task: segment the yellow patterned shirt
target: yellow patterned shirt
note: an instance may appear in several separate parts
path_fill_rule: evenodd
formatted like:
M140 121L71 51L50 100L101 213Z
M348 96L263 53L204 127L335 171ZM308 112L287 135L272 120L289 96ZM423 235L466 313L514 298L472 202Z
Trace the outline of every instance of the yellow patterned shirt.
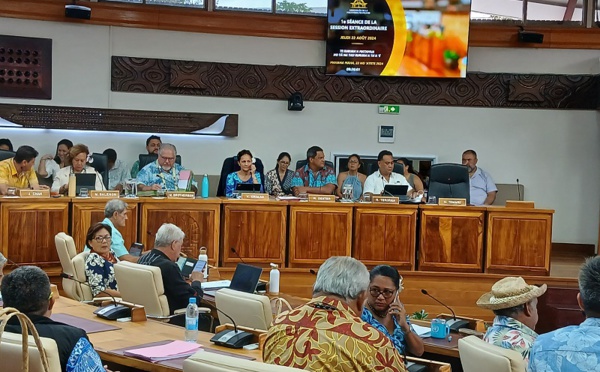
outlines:
M9 187L15 187L21 189L28 188L38 185L38 179L33 167L28 171L20 173L17 170L14 164L14 158L10 158L2 161L0 161L0 184L5 184Z
M406 372L402 357L386 336L378 330L366 323L343 302L331 297L322 296L313 299L305 305L279 315L268 332L263 351L263 359L265 363L287 366L318 372L348 372L377 371Z

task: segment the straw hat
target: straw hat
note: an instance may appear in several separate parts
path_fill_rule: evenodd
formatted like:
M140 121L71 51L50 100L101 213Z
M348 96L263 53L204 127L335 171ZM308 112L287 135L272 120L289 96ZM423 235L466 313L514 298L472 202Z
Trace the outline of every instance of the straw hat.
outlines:
M546 293L547 287L545 283L540 287L529 285L524 281L522 277L506 277L495 283L492 287L491 292L486 293L479 298L477 302L477 306L492 310L497 310L504 309L524 304Z

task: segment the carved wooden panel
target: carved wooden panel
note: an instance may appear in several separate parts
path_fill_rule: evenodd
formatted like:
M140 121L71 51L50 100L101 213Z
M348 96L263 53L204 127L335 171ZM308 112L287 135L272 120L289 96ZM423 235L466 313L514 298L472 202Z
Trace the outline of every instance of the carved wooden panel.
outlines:
M154 247L155 234L163 223L172 223L181 228L186 235L183 243L182 252L191 257L199 257L199 248L203 246L207 248L210 265L216 265L219 260L220 207L220 200L215 198L203 200L197 199L192 201L183 199L170 199L156 200L149 198L141 198L140 228L140 239L142 244L150 249Z
M352 205L342 205L331 203L316 203L302 203L298 205L290 204L290 212L289 267L318 267L328 258L332 256L351 256L353 209Z
M495 273L502 273L538 275L549 275L550 269L550 260L553 210L548 210L491 208L488 210L487 223L486 266L486 272Z
M60 232L68 232L69 216L69 200L31 199L23 202L17 199L9 201L2 200L0 207L1 222L0 243L0 250L7 257L19 265L25 264L29 265L33 264L42 267L60 266L59 259L54 240L55 235Z
M73 107L23 105L19 104L0 104L0 117L26 128L37 128L73 130L94 130L128 132L157 133L170 133L204 135L237 136L238 130L238 114L191 113L179 112L104 109Z
M369 206L356 206L354 218L354 243L352 256L367 265L372 266L383 264L389 264L401 270L414 270L415 264L416 238L417 206L381 205L375 205Z
M272 202L252 203L241 201L224 201L223 215L223 240L221 256L222 260L222 266L236 266L240 261L237 255L230 250L233 246L245 262L258 266L269 267L269 263L277 263L280 267L284 267L286 258L285 253L287 241L287 203Z
M471 207L453 207L421 206L419 257L419 270L469 272L482 272L483 244L483 228L485 208Z
M52 39L47 39L0 35L0 97L25 98L52 99Z
M204 62L113 56L111 90L122 92L142 92L147 93L231 97L285 100L294 92L301 92L305 101L369 103L384 103L451 106L595 109L600 81L600 76L586 75L525 75L492 73L469 73L466 79L385 78L325 76L323 67L274 66Z
M83 251L86 243L85 239L90 226L98 222L102 222L105 218L104 213L104 208L107 200L96 199L80 200L74 199L71 205L72 210L71 231L78 252ZM127 219L125 227L116 227L122 235L125 242L125 247L129 250L132 243L137 242L138 226L138 201L134 200L127 200L128 208Z

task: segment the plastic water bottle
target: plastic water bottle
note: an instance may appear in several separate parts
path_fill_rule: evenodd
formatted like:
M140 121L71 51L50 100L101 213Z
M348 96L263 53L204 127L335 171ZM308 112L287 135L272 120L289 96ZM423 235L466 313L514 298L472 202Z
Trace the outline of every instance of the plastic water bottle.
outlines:
M208 263L207 248L205 247L201 247L199 251L199 253L198 260L206 262L205 267L204 274L204 278L207 279L209 274Z
M278 265L273 263L270 264L271 268L270 274L269 289L269 293L274 294L279 294L280 272L278 269Z
M196 343L198 336L198 328L199 314L195 296L189 299L189 303L186 309L186 318L185 341L188 342L192 342Z
M206 174L205 173L203 178L202 185L202 189L201 194L202 198L208 198L209 194L209 184L208 175Z

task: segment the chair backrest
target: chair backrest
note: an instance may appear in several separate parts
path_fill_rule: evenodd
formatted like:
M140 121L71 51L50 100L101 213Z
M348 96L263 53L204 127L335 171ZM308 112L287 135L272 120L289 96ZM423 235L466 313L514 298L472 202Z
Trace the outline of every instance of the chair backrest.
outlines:
M469 336L459 340L458 345L461 362L464 372L478 372L482 371L482 366L485 366L485 372L524 372L526 367L522 355L518 352L493 345L475 336Z
M77 254L74 241L72 237L63 232L61 232L55 235L55 243L63 273L71 275L75 277L76 273L72 260ZM62 283L63 289L68 297L81 302L83 300L80 288L81 284L67 278L63 278Z
M106 190L108 190L109 180L108 159L107 155L96 153L92 153L91 156L92 161L89 165L93 167L102 177L103 183Z
M307 164L307 159L301 159L303 160L298 160L296 164L296 168L293 170L296 170L303 167ZM333 162L326 160L325 163L325 165L335 170Z
M430 171L428 195L432 196L447 198L465 198L468 205L470 202L470 182L468 169L465 165L450 163L441 163L432 165Z
M22 350L22 338L21 334L11 333L4 331L1 338L0 355L0 359L2 362L2 372L19 372L23 371L22 364L23 351ZM44 337L40 337L41 342L47 356L49 365L49 372L61 372L60 359L56 342L52 339ZM40 355L32 335L28 336L29 368L29 372L42 372L44 371Z
M226 158L223 162L222 168L220 174L219 184L217 188L217 196L225 196L225 192L226 182L227 176L231 173L240 170L240 167L238 163L237 156ZM256 162L255 164L256 170L260 175L261 179L261 183L264 189L265 176L264 175L264 166L260 158L255 158Z
M139 154L139 168L140 170L145 166L157 160L158 156L157 154ZM180 165L182 164L181 156L176 154L176 158L175 162Z
M202 350L196 353L185 360L183 366L183 372L281 372L302 371L296 368L273 365L255 361L246 360L234 357Z
M16 153L12 151L6 150L0 150L0 161L8 159L14 157Z
M243 326L256 329L265 330L269 329L273 320L272 310L269 298L263 295L259 295L242 292L226 288L216 291L215 299L216 307L233 318L238 326ZM221 324L232 322L228 318L219 313L219 320Z
M138 264L125 261L122 261L114 265L115 277L118 284L121 297L124 301L136 304L143 305L148 316L166 316L170 315L169 305L166 297L164 293L164 287L160 268L153 266Z
M74 268L73 276L79 281L88 282L85 272L85 263L89 253L84 251L76 255L72 260L72 264ZM79 301L91 301L93 298L93 294L89 286L78 283L79 289L80 297Z

